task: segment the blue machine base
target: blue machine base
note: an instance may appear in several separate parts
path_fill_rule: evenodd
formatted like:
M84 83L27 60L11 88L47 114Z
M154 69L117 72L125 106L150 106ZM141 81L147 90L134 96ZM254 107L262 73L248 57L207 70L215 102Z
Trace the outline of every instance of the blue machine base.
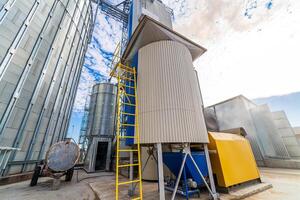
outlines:
M163 162L176 177L179 173L182 162L185 154L181 152L164 152L163 155ZM190 157L188 156L186 160L185 166L186 176L187 179L191 178L195 181L196 181L199 187L204 185L204 183L202 179L192 161ZM192 156L201 172L204 177L208 177L208 172L206 160L204 152L191 152ZM183 179L183 174L181 177L182 181Z
M178 188L177 191L177 193L183 196L187 197L191 197L196 194L198 195L199 198L200 196L200 190L198 189L192 189L187 191L189 192L184 191L182 188ZM174 188L173 187L165 186L165 190L172 192L174 191Z

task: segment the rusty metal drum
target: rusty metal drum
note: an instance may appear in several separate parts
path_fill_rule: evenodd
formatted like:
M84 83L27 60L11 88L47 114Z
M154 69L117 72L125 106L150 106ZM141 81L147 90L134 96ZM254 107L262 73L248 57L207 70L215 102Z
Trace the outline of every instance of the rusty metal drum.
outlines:
M46 158L47 167L54 171L58 172L62 171L66 171L74 167L78 160L80 155L79 146L73 142L69 141L61 141L51 146L47 153Z

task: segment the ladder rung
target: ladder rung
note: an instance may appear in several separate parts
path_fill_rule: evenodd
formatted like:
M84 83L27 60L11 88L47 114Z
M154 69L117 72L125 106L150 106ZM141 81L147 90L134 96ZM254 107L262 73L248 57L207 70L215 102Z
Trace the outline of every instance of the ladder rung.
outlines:
M129 72L134 73L135 72L134 69L127 66L121 63L119 63L118 66L119 67Z
M137 197L132 199L130 200L140 200L142 198L139 197Z
M117 185L122 185L129 184L133 183L140 182L139 178L138 180L127 181L125 182L121 182Z
M117 151L122 152L136 152L139 150L137 149L120 149Z
M127 77L119 76L119 78L123 80L133 81L135 80Z
M134 86L130 86L122 84L120 84L120 86L134 89L136 88Z
M126 167L137 166L140 164L136 163L133 163L135 164L127 164L117 166L120 168Z
M122 113L120 114L127 115L135 116L136 114L124 112L120 112Z
M135 139L137 137L133 136L118 136L119 138L124 139Z
M124 103L122 102L123 105L132 106L137 106L134 104L128 103Z
M135 97L135 95L131 94L124 93L125 96L134 97Z
M137 126L134 124L122 124L122 123L119 125L124 126Z

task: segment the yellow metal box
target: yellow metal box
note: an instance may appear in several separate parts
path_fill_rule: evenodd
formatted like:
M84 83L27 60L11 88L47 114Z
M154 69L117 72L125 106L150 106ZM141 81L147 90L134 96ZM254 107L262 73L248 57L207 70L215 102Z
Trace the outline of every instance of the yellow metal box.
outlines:
M209 142L208 147L210 151L210 156L213 172L216 175L217 179L218 186L223 187L227 187L253 180L260 178L259 171L256 164L255 160L250 144L248 140L242 136L236 134L215 132L209 132Z

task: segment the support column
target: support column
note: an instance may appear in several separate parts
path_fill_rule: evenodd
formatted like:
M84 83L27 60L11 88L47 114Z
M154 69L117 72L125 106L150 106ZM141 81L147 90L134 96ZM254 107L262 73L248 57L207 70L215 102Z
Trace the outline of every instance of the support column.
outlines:
M165 194L164 183L163 166L162 150L162 146L161 143L157 143L156 145L157 149L158 159L158 168L159 184L159 199L161 200L165 200Z
M217 194L216 189L214 181L213 174L212 170L211 165L209 154L208 148L207 145L208 144L204 144L204 148L206 159L208 171L209 178L210 182L210 186L213 193L213 194ZM219 195L215 195L217 196Z

